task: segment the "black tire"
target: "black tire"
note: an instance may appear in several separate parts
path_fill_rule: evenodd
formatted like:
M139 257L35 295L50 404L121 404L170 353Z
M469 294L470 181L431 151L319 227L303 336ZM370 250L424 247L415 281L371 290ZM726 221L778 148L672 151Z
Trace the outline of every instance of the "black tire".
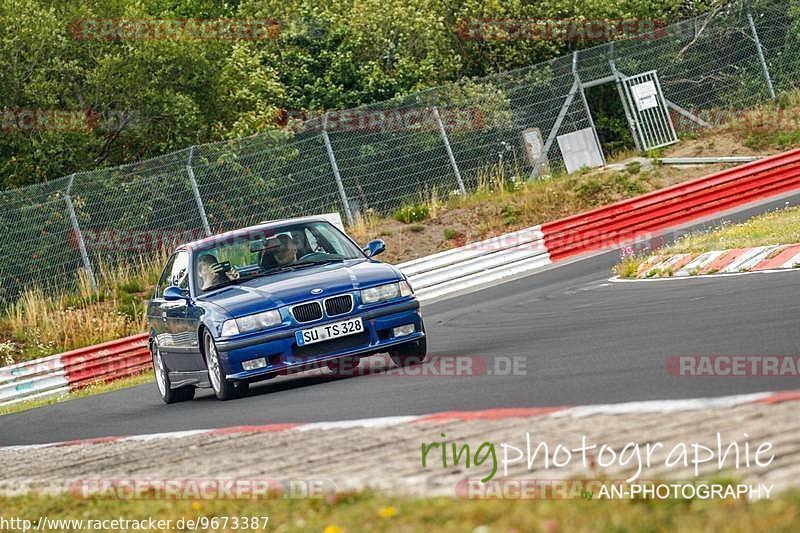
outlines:
M393 348L389 353L392 360L398 367L407 367L423 363L427 355L427 347L426 336L418 340L405 343Z
M158 345L154 341L151 345L151 355L153 362L154 376L157 389L161 398L164 403L169 404L192 400L195 395L195 386L187 386L175 389L171 387L168 371L163 362Z
M225 371L219 358L215 343L210 332L206 330L204 333L204 352L210 381L215 394L219 400L225 401L242 397L249 391L249 383L235 382L225 378Z

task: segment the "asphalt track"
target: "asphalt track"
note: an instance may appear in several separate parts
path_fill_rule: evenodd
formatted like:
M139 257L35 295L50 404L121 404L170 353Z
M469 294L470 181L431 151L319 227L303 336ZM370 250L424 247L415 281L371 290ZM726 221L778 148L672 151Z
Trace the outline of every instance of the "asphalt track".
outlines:
M797 326L800 321L800 271L659 282L609 283L610 267L618 260L619 252L611 251L489 288L424 305L430 357L475 356L489 371L470 376L360 376L347 378L307 377L284 378L253 385L247 398L221 403L205 390L192 402L167 406L160 402L153 383L0 417L0 446L242 425L288 422L298 423L503 407L575 405L718 396L762 391L798 389L797 378L703 377L672 377L666 370L667 357L675 355L800 355L800 337ZM499 359L524 361L524 370L508 376L493 372ZM783 204L787 197L724 218L740 219ZM792 205L800 200L800 194L787 198Z

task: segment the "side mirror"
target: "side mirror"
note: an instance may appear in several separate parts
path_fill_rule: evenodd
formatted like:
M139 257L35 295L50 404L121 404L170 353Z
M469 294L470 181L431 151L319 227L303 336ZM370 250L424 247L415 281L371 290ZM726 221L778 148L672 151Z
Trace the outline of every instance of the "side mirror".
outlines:
M163 298L167 301L187 300L187 295L184 290L177 286L169 286L164 291Z
M385 250L385 244L383 240L377 239L369 242L367 246L364 251L368 257L372 257L381 253Z

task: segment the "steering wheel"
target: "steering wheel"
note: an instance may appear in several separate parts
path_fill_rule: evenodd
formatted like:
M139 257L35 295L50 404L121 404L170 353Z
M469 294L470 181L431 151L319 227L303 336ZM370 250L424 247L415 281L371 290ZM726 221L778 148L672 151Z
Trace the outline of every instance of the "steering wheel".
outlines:
M299 262L308 257L316 254L320 252L314 251L303 255L304 256L298 257L296 261Z

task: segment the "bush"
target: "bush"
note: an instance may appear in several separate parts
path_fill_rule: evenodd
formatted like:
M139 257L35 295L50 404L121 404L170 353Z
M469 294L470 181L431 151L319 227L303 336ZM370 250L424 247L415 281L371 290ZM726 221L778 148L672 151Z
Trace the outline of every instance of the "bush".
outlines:
M641 165L639 161L633 161L626 164L625 167L626 172L631 175L638 174L641 170Z
M513 204L505 205L501 210L501 214L503 218L505 225L508 226L518 223L520 221L520 217L522 213L522 209L518 206Z
M421 221L427 219L429 216L429 208L423 204L416 204L412 205L406 205L398 209L394 214L394 218L399 221L408 224Z
M640 257L639 258L631 247L626 246L621 249L621 253L620 262L612 268L613 273L622 278L632 278L636 277L639 268L642 261Z
M444 238L447 240L452 240L459 236L459 232L451 228L445 228L443 231Z
M582 200L588 201L594 198L604 191L605 187L605 184L594 178L590 178L578 186L576 190L577 197Z

